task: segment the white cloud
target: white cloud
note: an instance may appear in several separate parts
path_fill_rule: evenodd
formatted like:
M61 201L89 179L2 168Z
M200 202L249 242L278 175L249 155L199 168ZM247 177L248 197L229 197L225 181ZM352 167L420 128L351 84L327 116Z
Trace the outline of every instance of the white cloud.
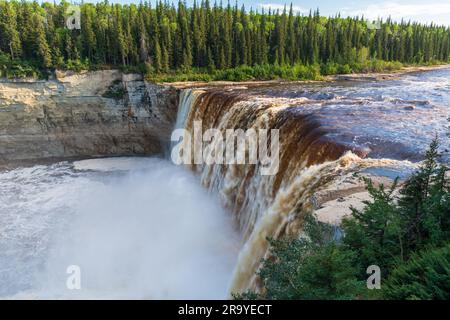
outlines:
M390 16L395 20L399 20L402 19L428 23L430 22L434 22L439 24L450 25L450 4L446 4L437 2L424 4L400 4L396 2L386 2L378 4L372 4L364 8L352 10L344 10L340 12L344 15L353 16L363 16L369 19L386 18Z
M269 3L261 3L258 5L266 11L267 11L270 9L273 11L279 10L281 11L284 9L285 5L281 4ZM293 5L293 10L294 14L298 13L305 14L309 12L309 10L304 8L300 6ZM289 12L290 6L286 4L286 8L287 12Z

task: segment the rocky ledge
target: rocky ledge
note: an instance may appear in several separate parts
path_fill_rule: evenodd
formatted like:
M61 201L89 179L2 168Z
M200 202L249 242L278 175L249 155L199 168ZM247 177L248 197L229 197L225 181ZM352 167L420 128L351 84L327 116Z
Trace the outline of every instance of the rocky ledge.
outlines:
M137 75L126 75L114 70L80 73L79 74L57 73L56 78L48 81L31 80L10 80L0 79L0 166L13 166L20 163L59 159L131 155L142 155L162 153L170 138L170 133L176 119L178 99L178 90L170 86L157 85L144 81Z

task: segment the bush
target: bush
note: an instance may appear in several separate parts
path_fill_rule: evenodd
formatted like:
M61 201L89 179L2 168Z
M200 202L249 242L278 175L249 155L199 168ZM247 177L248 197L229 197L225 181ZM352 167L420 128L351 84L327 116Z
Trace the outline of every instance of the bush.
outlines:
M208 82L213 80L213 76L209 74L205 73L189 73L185 74L181 73L169 73L167 74L147 74L146 76L146 80L151 81L156 83L165 82L171 83L172 82L193 81L197 81Z
M252 80L254 79L252 67L246 66L244 65L242 66L230 69L223 70L217 71L214 75L214 80L238 81L245 81Z
M88 59L83 60L77 59L71 60L73 59L69 59L65 64L65 66L64 66L66 70L70 70L72 71L79 72L83 71L90 70L90 64Z
M326 63L321 65L321 74L326 75L333 75L338 73L338 66L336 63L332 62L328 62Z
M40 78L44 76L43 72L42 72L34 65L30 62L23 61L18 59L12 59L7 55L0 52L0 77L13 78L20 78L29 77Z
M413 255L407 263L399 265L392 273L387 282L386 287L383 291L384 297L388 299L403 300L419 299L428 300L433 299L446 300L450 300L450 245L441 248L422 251Z
M316 64L312 65L308 65L305 75L300 79L309 80L320 80L321 78L320 70L320 66Z
M122 67L123 72L137 72L145 74L147 80L157 82L201 81L245 81L256 80L263 81L279 79L289 80L293 81L298 80L322 80L322 75L345 74L356 72L386 71L395 70L401 68L403 64L396 62L387 62L379 60L365 60L363 53L358 61L348 64L339 64L334 62L330 62L319 64L306 65L299 63L291 65L266 64L250 66L244 65L233 68L218 70L214 70L211 68L183 68L179 70L166 73L156 73L152 66L143 64L136 67Z
M352 71L351 67L347 64L340 64L342 65L338 65L337 72L339 74L347 74L352 73Z
M253 67L253 75L255 79L262 80L272 80L276 78L276 76L274 73L274 66L266 64L264 65L257 65Z
M126 90L120 80L117 80L113 82L113 83L103 95L103 97L108 98L114 99L116 100L120 100L124 98L126 93Z

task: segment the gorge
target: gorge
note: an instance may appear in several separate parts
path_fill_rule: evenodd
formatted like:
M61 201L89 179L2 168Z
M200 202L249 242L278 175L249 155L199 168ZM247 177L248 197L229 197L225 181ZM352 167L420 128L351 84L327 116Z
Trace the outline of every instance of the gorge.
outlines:
M133 76L114 71L66 75L44 82L0 82L0 165L5 169L0 172L0 229L0 266L1 296L52 297L105 297L107 291L114 292L113 298L224 298L230 293L260 288L255 273L267 251L267 237L298 236L302 231L302 217L306 211L314 211L320 220L336 224L349 212L349 205L359 206L368 197L360 177L369 176L377 183L390 184L395 176L405 178L422 158L424 149L436 132L443 141L444 162L449 160L449 133L450 69L443 69L408 74L389 80L340 81L320 83L225 84L219 87L198 85L154 85ZM170 134L175 127L193 131L194 121L201 121L203 129L280 129L279 171L273 175L263 175L259 164L219 165L194 164L182 169L170 163ZM88 293L67 293L64 287L66 265L78 263L86 272ZM153 157L103 158L113 156L144 156Z

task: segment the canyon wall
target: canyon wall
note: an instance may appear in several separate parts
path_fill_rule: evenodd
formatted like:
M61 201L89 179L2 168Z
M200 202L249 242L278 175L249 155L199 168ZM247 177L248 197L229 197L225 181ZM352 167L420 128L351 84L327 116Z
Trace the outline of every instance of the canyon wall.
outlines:
M176 118L178 99L178 91L172 87L156 85L143 81L138 75L126 75L114 70L106 70L79 74L57 73L55 79L46 81L34 80L10 80L0 79L0 166L45 160L108 156L158 154L164 152Z

